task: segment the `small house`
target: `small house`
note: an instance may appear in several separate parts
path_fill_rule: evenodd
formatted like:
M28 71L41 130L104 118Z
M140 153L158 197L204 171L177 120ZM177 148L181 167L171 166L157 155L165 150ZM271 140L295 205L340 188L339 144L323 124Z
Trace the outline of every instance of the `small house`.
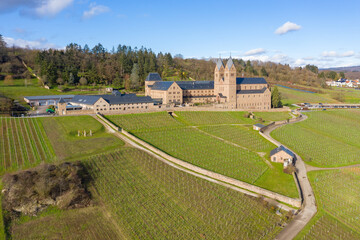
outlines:
M276 162L283 163L284 165L284 167L286 167L291 164L293 164L295 158L295 154L293 152L281 145L281 146L278 147L274 149L270 152L270 158L272 162Z
M259 131L261 128L266 127L264 125L260 124L254 124L253 127L253 129Z

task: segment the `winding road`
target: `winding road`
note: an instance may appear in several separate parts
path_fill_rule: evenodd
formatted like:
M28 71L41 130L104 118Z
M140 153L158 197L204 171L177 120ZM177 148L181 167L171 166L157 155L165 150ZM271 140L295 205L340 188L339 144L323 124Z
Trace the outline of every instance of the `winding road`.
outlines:
M306 225L316 213L317 211L316 203L314 195L313 190L307 176L307 170L306 165L299 155L293 151L296 157L296 161L295 165L297 170L298 185L301 193L302 202L302 206L300 211L294 218L278 235L275 239L282 240L287 240L295 238L296 236ZM282 144L271 137L270 133L277 128L287 124L289 124L284 122L283 124L277 125L272 126L266 129L261 135L273 143L278 146L282 145L286 147L286 145ZM293 123L303 121L307 119L307 115L303 115L298 121L294 121Z

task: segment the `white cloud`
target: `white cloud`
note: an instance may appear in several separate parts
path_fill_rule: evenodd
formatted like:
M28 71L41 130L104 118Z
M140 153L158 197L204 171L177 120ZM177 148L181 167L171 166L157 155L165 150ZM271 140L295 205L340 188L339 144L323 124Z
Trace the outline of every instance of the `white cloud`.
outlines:
M57 45L50 43L45 39L41 39L33 41L30 41L22 39L16 39L8 37L4 37L4 41L6 42L8 46L12 46L14 45L18 47L26 48L39 49L48 49L50 48L59 49L59 47Z
M277 29L276 28L275 34L282 35L287 33L291 31L295 31L300 29L302 28L301 26L294 23L288 21Z
M36 15L39 16L54 16L70 5L73 1L74 0L44 0L46 1L41 1L42 3L41 5L35 8Z
M250 56L262 54L266 53L266 50L262 48L256 48L258 49L253 49L246 52L245 51L245 56Z
M110 10L111 9L106 6L100 5L96 5L96 3L91 3L89 7L91 8L87 11L84 11L83 15L83 19L88 19L100 14L110 11Z
M335 51L324 51L322 54L323 57L333 57L337 58L346 57L351 57L355 55L355 52L353 51L349 51L341 53L339 53Z
M72 4L74 0L7 0L2 0L0 3L0 12L10 12L19 9L21 14L26 16L39 17L50 17L54 16L63 10L71 4Z

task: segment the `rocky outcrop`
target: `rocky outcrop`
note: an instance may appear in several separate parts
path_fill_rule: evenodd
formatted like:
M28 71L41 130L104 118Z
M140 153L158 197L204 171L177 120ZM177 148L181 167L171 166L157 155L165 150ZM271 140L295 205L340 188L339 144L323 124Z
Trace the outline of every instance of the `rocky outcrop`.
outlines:
M86 188L86 183L89 179L84 168L80 162L72 163L65 162L59 165L46 164L42 164L35 168L22 171L12 174L6 174L3 178L3 188L2 192L3 198L2 207L9 212L25 214L26 215L34 215L51 205L59 207L61 209L67 209L85 207L91 204L91 198L89 193Z

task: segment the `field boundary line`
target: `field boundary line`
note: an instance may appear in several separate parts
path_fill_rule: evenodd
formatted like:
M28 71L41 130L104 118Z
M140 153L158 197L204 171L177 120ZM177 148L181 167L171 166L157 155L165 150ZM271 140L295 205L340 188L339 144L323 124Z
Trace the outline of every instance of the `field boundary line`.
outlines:
M161 160L175 167L174 164L178 165L182 168L187 171L193 172L204 177L212 179L212 181L223 182L227 184L235 186L242 189L246 189L247 191L254 192L257 194L288 204L295 207L301 207L301 200L292 198L273 192L269 190L258 187L248 183L225 176L196 166L171 156L154 147L138 138L130 134L124 130L117 127L99 114L97 119L106 127L110 128L112 132L123 140L127 142L131 145L135 147L145 151L156 155L161 157ZM120 132L113 130L119 128Z

